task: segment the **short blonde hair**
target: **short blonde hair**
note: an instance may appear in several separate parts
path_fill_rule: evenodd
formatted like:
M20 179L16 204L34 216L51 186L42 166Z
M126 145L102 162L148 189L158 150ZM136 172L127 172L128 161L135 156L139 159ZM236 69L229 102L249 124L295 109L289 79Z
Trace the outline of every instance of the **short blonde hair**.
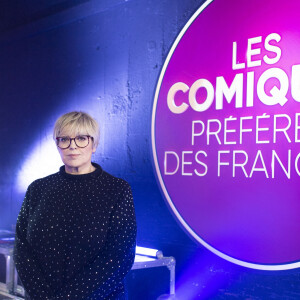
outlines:
M53 138L56 142L56 138L60 136L64 129L67 129L70 134L79 135L85 134L93 137L93 144L95 148L97 147L99 142L100 136L100 132L98 122L87 113L79 111L74 111L65 114L58 118L55 124L53 132Z

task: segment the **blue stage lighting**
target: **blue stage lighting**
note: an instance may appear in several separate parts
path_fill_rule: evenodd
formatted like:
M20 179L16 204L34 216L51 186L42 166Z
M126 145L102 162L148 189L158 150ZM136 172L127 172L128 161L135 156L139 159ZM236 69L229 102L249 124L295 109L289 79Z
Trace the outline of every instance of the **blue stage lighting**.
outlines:
M43 139L37 142L30 153L29 153L19 171L17 176L16 187L18 191L22 193L25 192L29 184L33 181L39 178L47 176L58 171L59 167L63 164L60 157L56 147L55 143L52 138L52 131Z

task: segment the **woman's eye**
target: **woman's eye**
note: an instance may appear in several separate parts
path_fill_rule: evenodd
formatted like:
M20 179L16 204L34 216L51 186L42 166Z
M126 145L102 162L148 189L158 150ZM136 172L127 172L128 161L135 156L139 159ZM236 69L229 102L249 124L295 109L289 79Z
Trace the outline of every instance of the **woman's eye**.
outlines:
M61 143L62 142L66 142L69 141L69 138L65 137L64 137L60 138Z
M86 139L86 137L84 136L79 136L75 138L80 141L85 141Z

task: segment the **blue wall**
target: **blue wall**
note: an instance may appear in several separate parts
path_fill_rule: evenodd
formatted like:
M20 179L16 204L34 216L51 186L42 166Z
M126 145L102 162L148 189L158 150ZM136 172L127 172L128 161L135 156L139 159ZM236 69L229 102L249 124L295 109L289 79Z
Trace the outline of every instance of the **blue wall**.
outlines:
M77 109L89 112L99 121L101 128L101 142L94 159L107 171L128 180L133 187L138 223L138 244L162 249L165 255L175 256L177 260L177 288L179 299L204 299L209 298L222 299L241 298L262 299L289 297L293 299L300 298L299 274L297 270L285 272L263 272L245 269L222 260L191 240L176 222L167 207L156 182L152 164L150 127L153 98L156 84L162 65L173 42L180 30L203 1L198 0L103 0L99 1L77 1L78 5L64 7L52 14L36 14L32 21L25 18L21 24L14 24L13 29L4 28L0 36L0 90L1 94L0 123L1 140L0 147L1 166L0 185L0 228L10 229L15 222L24 194L26 184L40 175L42 170L48 170L59 165L51 139L52 126L60 114ZM129 278L130 294L132 299L153 299L168 290L167 273L163 277L164 282L157 283L158 271L143 272ZM155 277L149 281L149 276ZM145 279L140 282L139 277Z

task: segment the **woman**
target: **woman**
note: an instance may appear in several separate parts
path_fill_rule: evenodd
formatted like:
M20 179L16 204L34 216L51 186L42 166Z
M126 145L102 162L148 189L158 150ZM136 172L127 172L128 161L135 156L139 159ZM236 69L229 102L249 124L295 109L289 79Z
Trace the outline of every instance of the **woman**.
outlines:
M17 220L14 257L17 270L26 291L26 299L52 299L83 299L87 300L100 299L125 299L123 279L132 266L134 260L136 232L136 223L131 189L127 182L103 171L99 165L91 162L92 153L96 151L99 139L99 128L97 122L88 114L81 112L70 112L60 117L55 124L53 136L64 165L60 168L59 172L35 181L29 186Z

